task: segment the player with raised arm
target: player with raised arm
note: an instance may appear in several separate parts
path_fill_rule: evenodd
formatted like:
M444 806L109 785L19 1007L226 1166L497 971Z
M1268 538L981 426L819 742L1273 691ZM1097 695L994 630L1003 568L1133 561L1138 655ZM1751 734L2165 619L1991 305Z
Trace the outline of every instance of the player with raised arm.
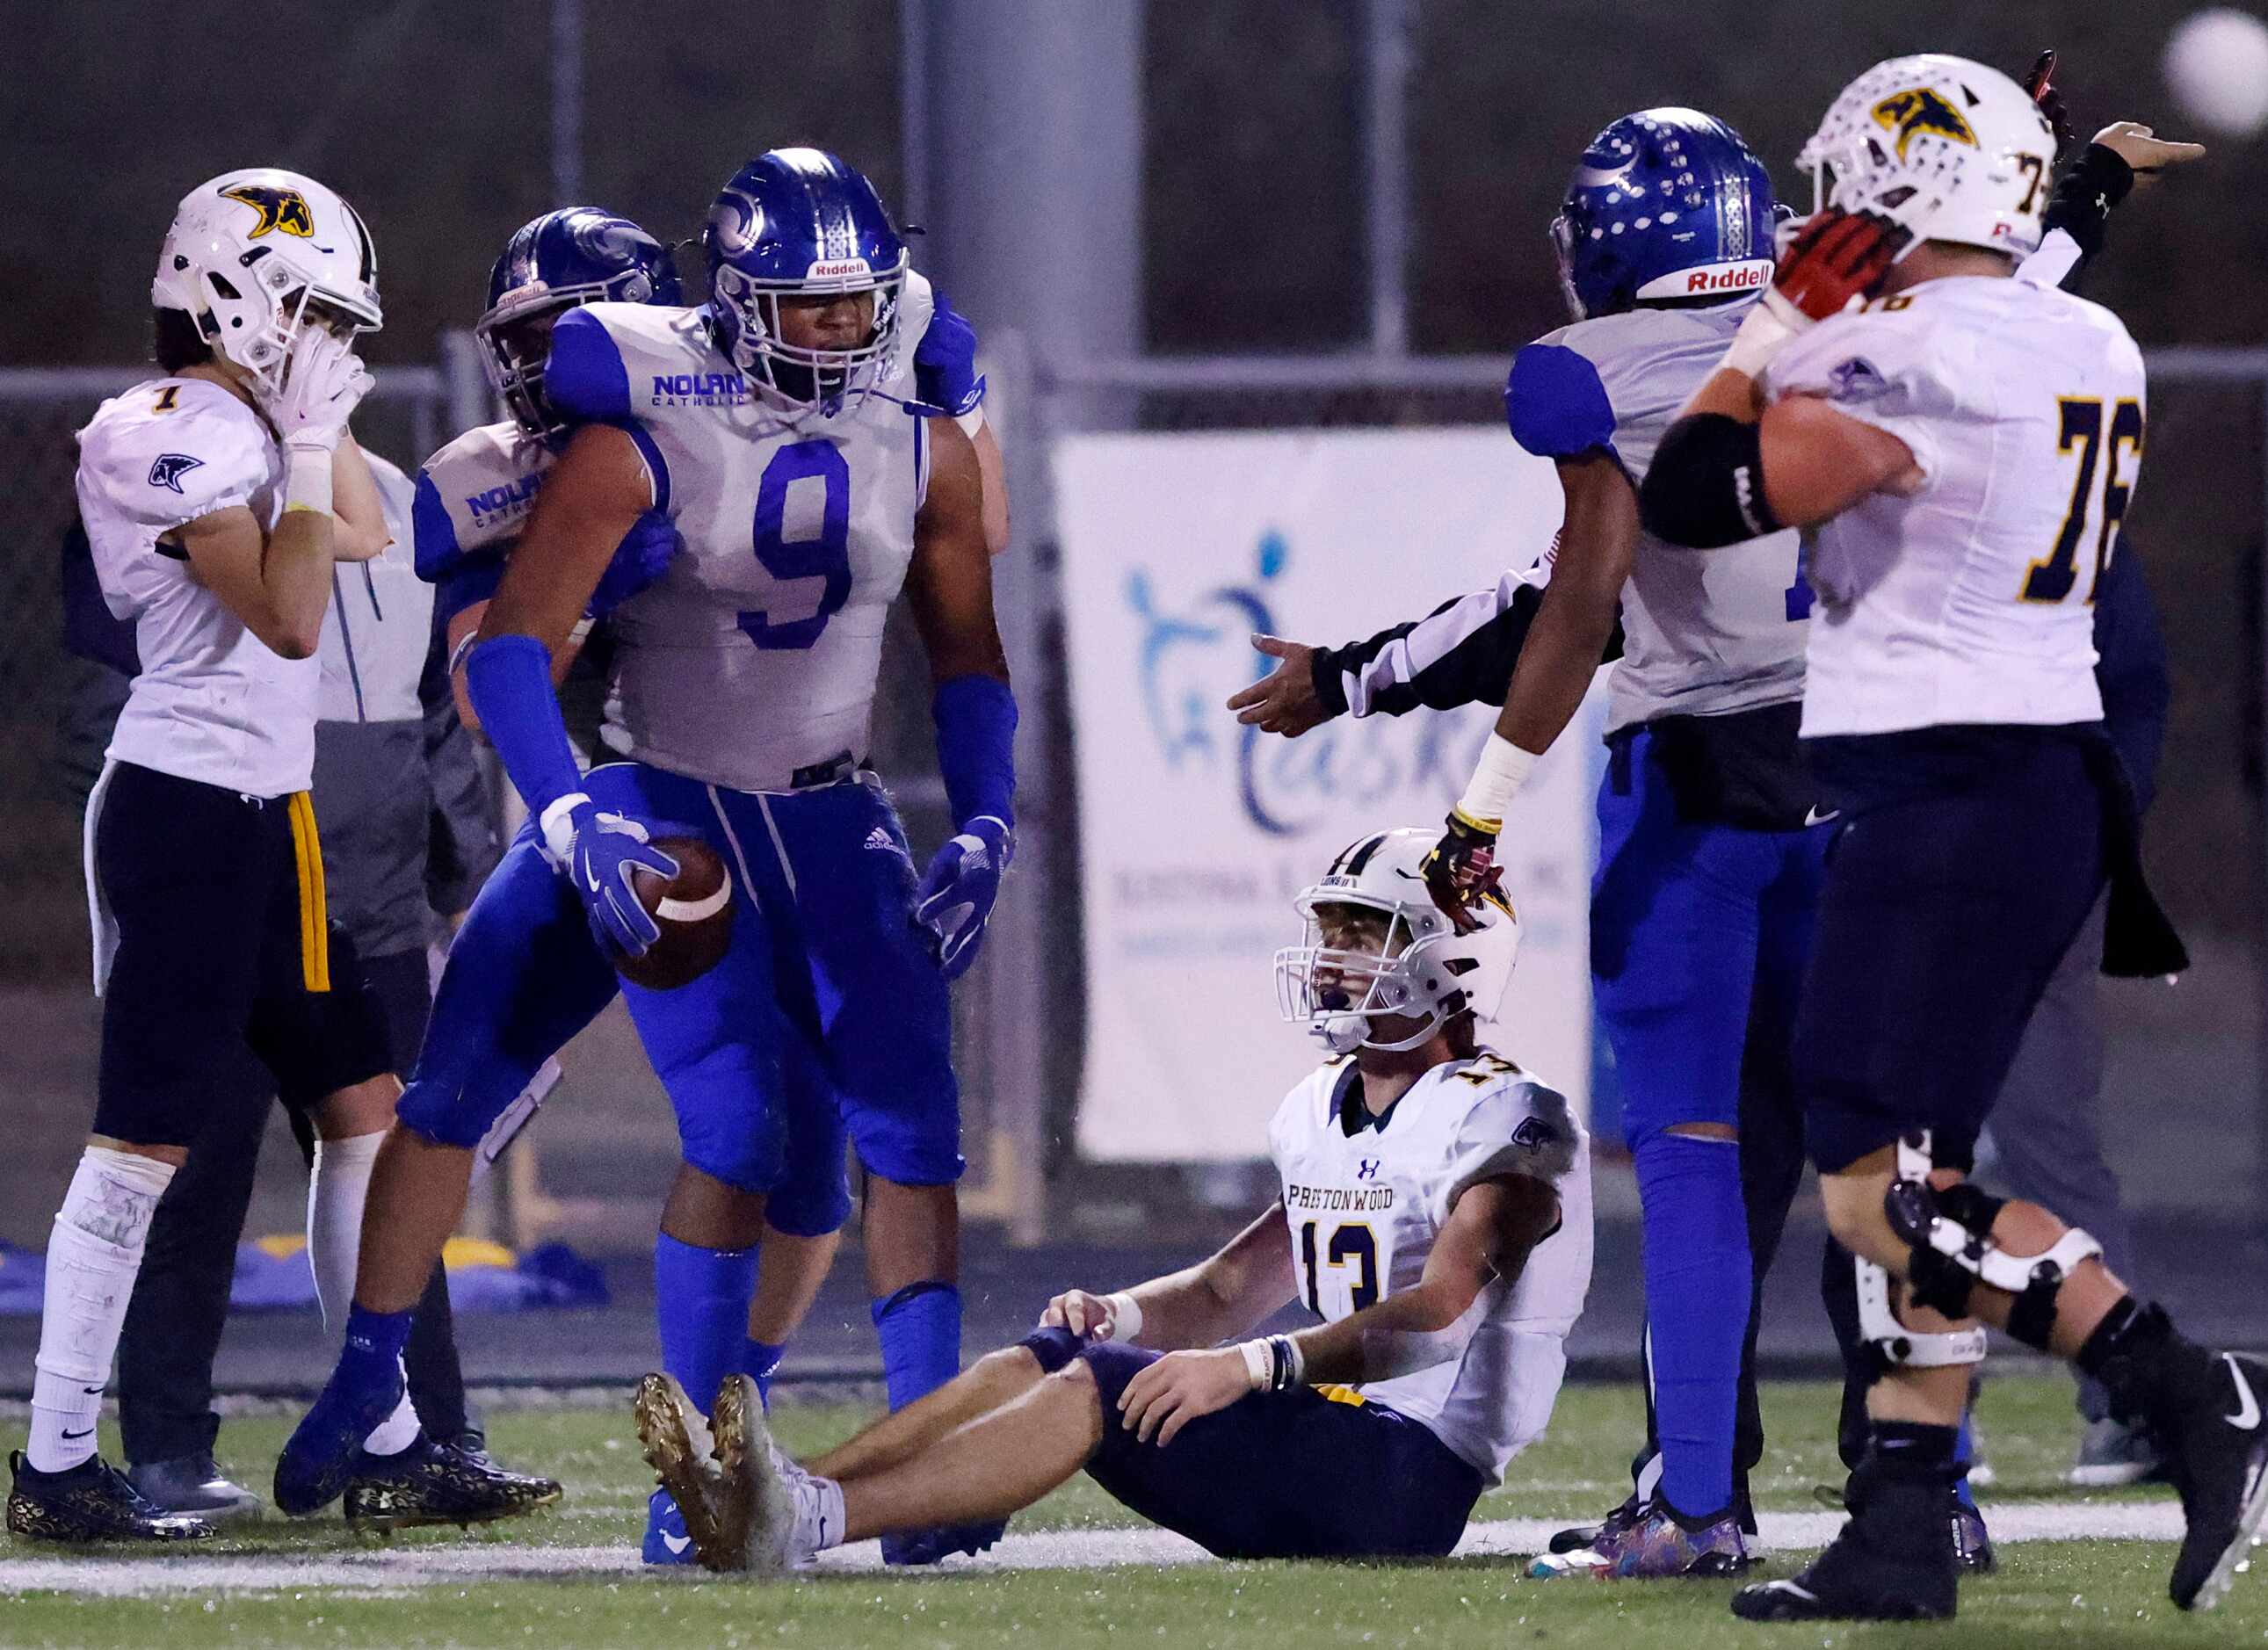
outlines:
M1879 63L1844 90L1800 155L1822 204L1780 259L1774 286L1665 437L1639 497L1647 528L1668 541L1712 549L1785 527L1804 530L1820 609L1810 631L1803 738L1829 801L1841 812L1795 1031L1795 1075L1831 1230L1884 1277L1861 1316L1889 1370L1870 1391L1871 1447L1852 1475L1843 1532L1799 1577L1744 1588L1733 1609L1751 1620L1949 1617L1956 1608L1958 1568L1941 1513L1970 1370L1984 1350L1970 1315L2100 1379L2121 1417L2146 1422L2165 1446L2188 1523L2169 1589L2182 1609L2210 1608L2226 1591L2268 1511L2268 1435L2257 1401L2268 1365L2194 1345L2102 1267L2099 1245L2034 1204L1991 1198L1932 1160L1934 1138L1975 1135L2043 984L2108 882L2107 972L2171 973L2186 957L2141 878L2131 789L2102 728L2088 598L2110 556L2139 472L2147 404L2140 353L2114 315L2039 282L2007 278L2038 240L2054 144L2040 110L2003 74L1957 57L1922 55Z
M1223 1250L1190 1268L1105 1295L1071 1289L1049 1302L1036 1332L802 1467L775 1454L746 1381L727 1383L716 1411L720 1500L701 1556L711 1567L778 1574L839 1543L908 1528L1009 1517L1082 1469L1130 1508L1227 1558L1442 1557L1455 1545L1476 1499L1545 1427L1565 1370L1564 1340L1582 1308L1593 1256L1587 1141L1559 1094L1476 1042L1466 992L1477 972L1507 966L1517 930L1509 907L1494 899L1465 932L1434 907L1416 877L1432 833L1393 829L1351 843L1296 902L1307 932L1275 961L1285 1017L1307 1024L1332 1057L1285 1095L1268 1130L1282 1195ZM1325 1320L1318 1328L1240 1340L1296 1300ZM1366 1498L1351 1516L1346 1485Z
M867 1265L893 1399L903 1403L949 1379L959 1363L954 1183L961 1170L946 985L972 961L1011 849L1014 708L993 622L978 455L955 419L909 398L932 301L870 184L831 156L788 149L751 161L717 199L706 241L714 298L700 309L598 302L555 321L542 392L578 427L548 477L465 665L474 705L538 823L541 845L585 910L559 902L539 945L586 919L608 955L642 955L659 932L630 889L634 869L674 874L647 821L703 837L728 867L736 892L731 947L718 968L676 990L622 989L678 1115L687 1160L662 1217L656 1277L666 1363L688 1390L709 1395L744 1362L756 1237L802 1108L837 1105L870 1171ZM320 1506L337 1483L339 1438L391 1388L403 1278L455 1224L477 1139L515 1090L437 1094L433 1116L407 1109L380 1163L387 1229L364 1271L345 1355L277 1467L279 1503ZM902 829L864 755L885 617L902 586L932 659L940 762L959 831L917 884ZM660 579L612 615L617 647L607 743L632 760L578 774L548 674L623 537L648 511L667 517L686 543ZM490 1038L512 1059L535 1053L517 1021Z
M70 1541L210 1535L203 1519L164 1514L95 1454L94 1426L154 1210L247 1043L272 1073L285 1103L311 1113L321 1140L309 1209L310 1247L319 1282L350 1278L362 1182L336 1148L383 1131L396 1095L380 1014L347 939L327 922L310 786L320 673L314 656L336 561L371 558L390 541L376 489L347 424L372 380L354 352L353 338L382 324L373 245L359 215L333 190L296 173L255 168L210 179L181 199L151 284L161 376L107 401L80 434L77 499L107 602L135 624L140 664L86 814L86 860L104 1035L94 1128L54 1224L27 1449L18 1456L5 1519L14 1534ZM417 1437L415 1416L392 1403L369 1418L394 1452Z

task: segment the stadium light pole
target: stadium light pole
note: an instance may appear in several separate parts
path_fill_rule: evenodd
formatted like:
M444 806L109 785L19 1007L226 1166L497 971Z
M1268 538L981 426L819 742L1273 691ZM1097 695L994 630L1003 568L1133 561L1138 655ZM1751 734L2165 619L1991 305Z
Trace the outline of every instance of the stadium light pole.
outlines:
M1365 0L1364 135L1370 298L1370 350L1377 357L1397 360L1409 353L1407 256L1409 238L1408 85L1412 63L1410 0Z
M550 132L552 200L563 203L579 202L585 198L583 159L584 14L582 0L550 0Z

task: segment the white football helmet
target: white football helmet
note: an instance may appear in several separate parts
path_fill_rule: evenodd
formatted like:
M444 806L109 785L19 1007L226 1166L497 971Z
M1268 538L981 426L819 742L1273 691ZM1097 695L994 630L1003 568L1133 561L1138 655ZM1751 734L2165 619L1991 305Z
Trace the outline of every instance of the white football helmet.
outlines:
M1796 161L1814 179L1814 206L1881 213L1911 231L1917 243L1932 239L1974 246L2021 258L2039 247L2057 149L2050 122L2030 97L2006 74L1966 59L1937 53L1889 59L1864 72L1839 94Z
M228 173L200 185L182 199L165 241L151 290L153 306L187 312L210 346L247 372L263 389L276 388L310 304L320 304L361 332L377 332L382 324L373 244L362 218L341 195L313 179L277 168L254 168Z
M1302 945L1280 948L1274 961L1279 1007L1285 1020L1305 1025L1336 1054L1364 1046L1397 1051L1420 1046L1450 1018L1469 1009L1491 1015L1508 980L1520 933L1509 900L1491 892L1474 910L1481 926L1462 934L1434 902L1419 869L1438 839L1438 831L1406 828L1368 834L1342 851L1322 880L1303 890L1293 903L1307 924ZM1345 905L1379 911L1388 917L1386 935L1376 953L1323 946L1318 910ZM1373 1021L1388 1015L1423 1020L1418 1032L1394 1041L1373 1035Z

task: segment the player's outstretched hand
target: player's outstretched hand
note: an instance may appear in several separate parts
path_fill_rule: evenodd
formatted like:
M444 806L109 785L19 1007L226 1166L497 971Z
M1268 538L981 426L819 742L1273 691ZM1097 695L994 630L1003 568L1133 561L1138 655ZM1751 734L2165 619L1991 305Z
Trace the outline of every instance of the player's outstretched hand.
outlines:
M973 962L1013 851L1013 833L1006 823L988 814L971 819L933 858L916 893L914 921L926 932L939 964L947 981L957 979Z
M916 394L923 402L956 416L968 412L982 402L985 381L976 372L976 335L971 325L953 309L941 292L933 292L934 311L914 354Z
M2117 154L2132 170L2138 185L2147 183L2169 167L2201 159L2206 151L2202 144L2158 138L2150 126L2123 121L2111 123L2095 135L2092 142Z
M1050 1300L1040 1318L1040 1328L1062 1328L1085 1338L1097 1341L1112 1339L1116 1326L1116 1314L1109 1300L1082 1290L1068 1290Z
M1257 652L1282 661L1270 675L1238 691L1226 702L1241 724L1260 726L1262 731L1295 737L1331 718L1314 689L1313 672L1315 647L1256 632L1251 644Z
M675 858L651 845L651 833L643 823L617 813L600 810L587 796L566 799L546 811L541 825L548 858L569 880L585 906L593 933L608 954L642 956L659 937L659 928L632 886L633 873L641 869L673 880L681 869Z
M1482 897L1498 888L1502 870L1493 862L1498 834L1477 825L1454 809L1447 820L1444 836L1420 865L1429 893L1459 932L1470 932L1480 926L1472 911Z
M2066 102L2054 81L2058 53L2052 48L2040 52L2024 79L2023 87L2051 126L2058 158L2069 151L2076 140Z
M1119 1403L1122 1426L1135 1433L1140 1441L1167 1445L1189 1421L1223 1410L1253 1390L1253 1379L1241 1351L1233 1346L1203 1351L1181 1351L1166 1353L1135 1374L1123 1390Z
M1841 312L1854 299L1874 295L1911 240L1911 232L1880 214L1826 208L1806 221L1779 258L1774 284L1767 298L1780 320L1794 330Z

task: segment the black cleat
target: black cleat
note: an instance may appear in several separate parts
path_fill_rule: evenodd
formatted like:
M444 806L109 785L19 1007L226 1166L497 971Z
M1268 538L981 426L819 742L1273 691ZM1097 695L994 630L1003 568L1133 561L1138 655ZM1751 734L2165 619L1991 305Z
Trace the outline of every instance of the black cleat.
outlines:
M345 1491L345 1517L350 1527L384 1531L422 1525L456 1524L461 1527L515 1516L556 1502L563 1494L561 1484L550 1478L505 1471L486 1456L432 1440L422 1434L405 1450L389 1456L359 1455Z
M1832 1543L1796 1577L1745 1586L1730 1601L1734 1615L1753 1621L1950 1619L1955 1615L1960 1568L1946 1506L1947 1473L1941 1465L1889 1461L1871 1455L1851 1476L1845 1497L1852 1516Z
M10 1455L14 1484L6 1503L5 1522L10 1533L20 1537L77 1543L120 1540L171 1541L208 1538L217 1533L214 1524L201 1517L169 1513L141 1494L124 1476L98 1456L63 1472L43 1473L31 1467L20 1451Z
M225 1476L210 1451L158 1462L131 1464L125 1474L136 1490L165 1512L201 1517L215 1523L258 1521L265 1508L258 1495Z
M2169 1581L2169 1595L2178 1608L2210 1610L2225 1596L2268 1516L2268 1423L2264 1423L2263 1403L2268 1400L2268 1366L2257 1359L2225 1352L2214 1355L2202 1380L2182 1381L2183 1394L2157 1418L2154 1430L2165 1444L2168 1468L2183 1505L2187 1528Z

